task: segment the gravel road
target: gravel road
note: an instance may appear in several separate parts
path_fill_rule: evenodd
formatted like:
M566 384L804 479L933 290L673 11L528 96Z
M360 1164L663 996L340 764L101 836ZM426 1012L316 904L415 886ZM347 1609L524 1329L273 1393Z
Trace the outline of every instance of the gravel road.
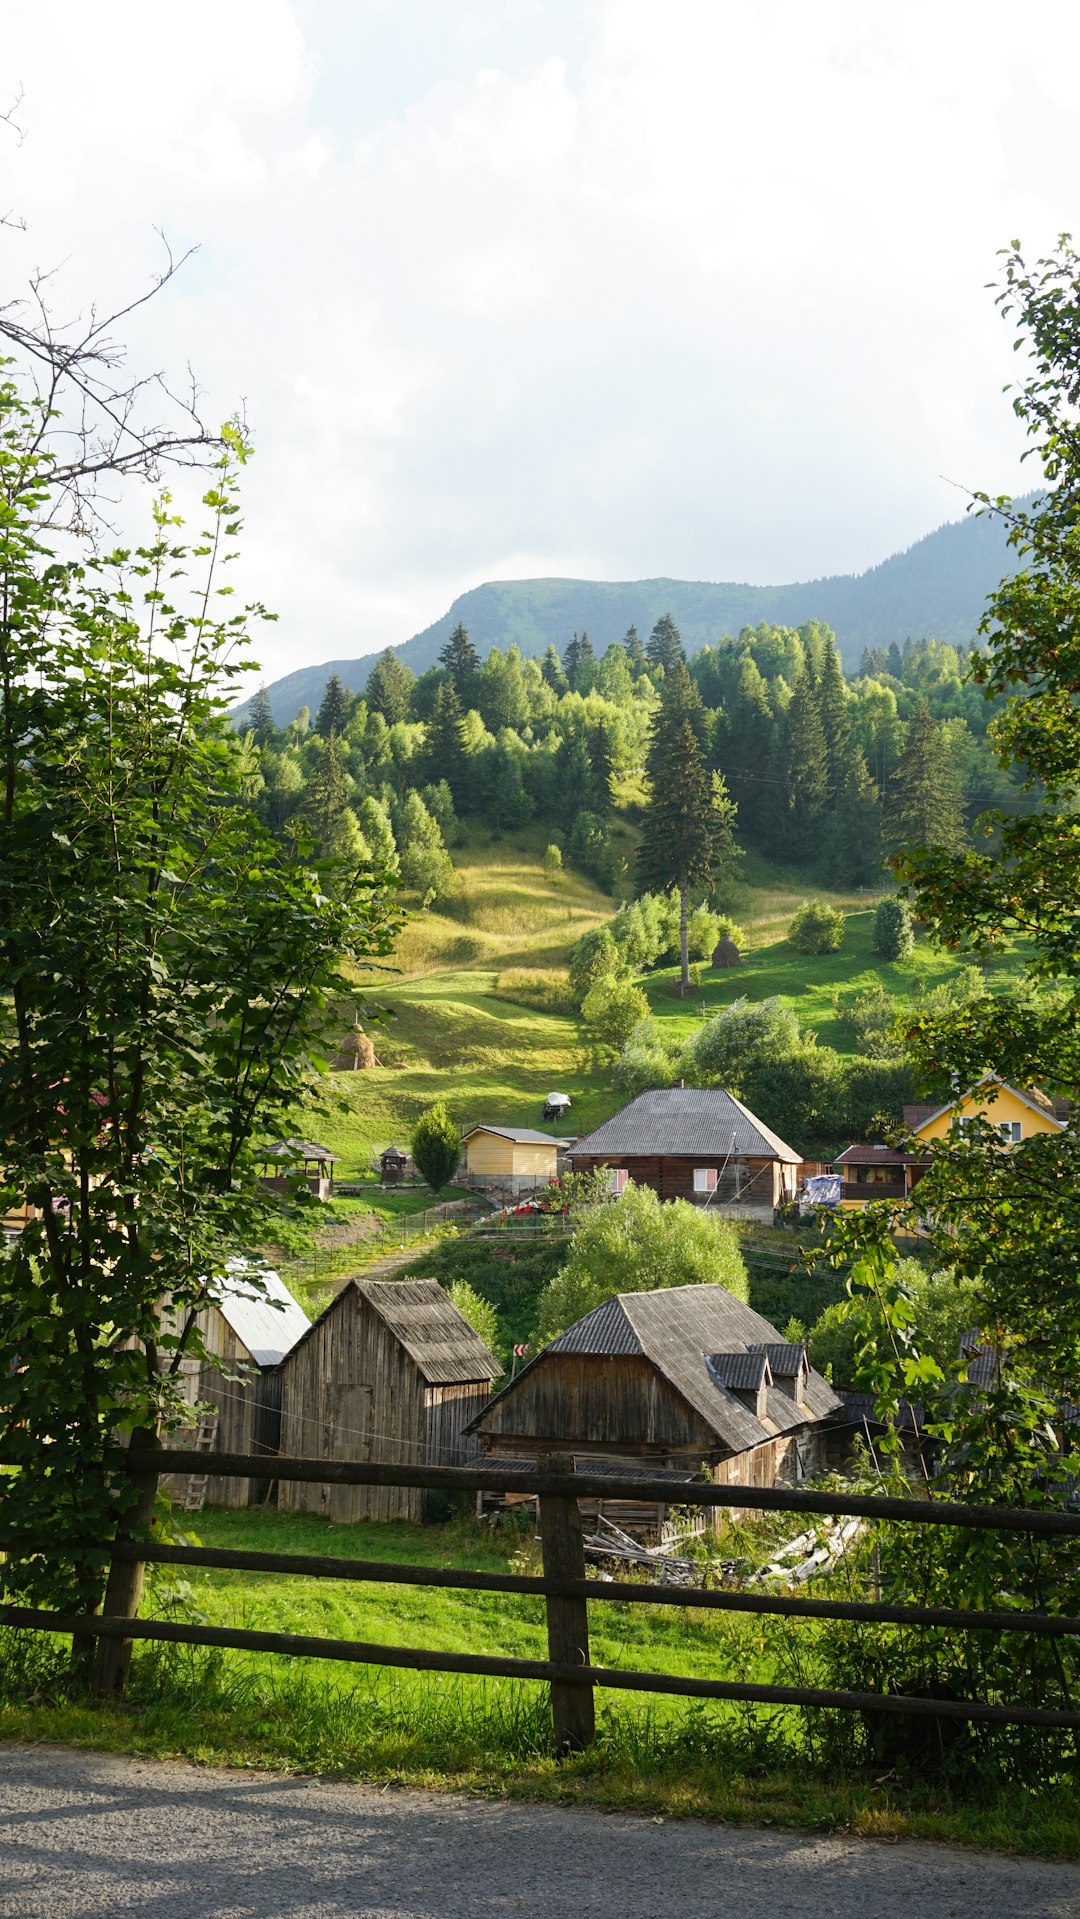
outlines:
M221 1771L43 1747L0 1746L0 1911L5 1919L399 1919L717 1919L887 1919L1075 1919L1080 1910L1080 1866L1024 1862L927 1845L881 1844L442 1796Z

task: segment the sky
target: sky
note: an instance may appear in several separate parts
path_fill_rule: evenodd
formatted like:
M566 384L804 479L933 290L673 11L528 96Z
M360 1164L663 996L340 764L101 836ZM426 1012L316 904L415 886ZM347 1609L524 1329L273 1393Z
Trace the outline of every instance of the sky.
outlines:
M169 247L199 251L127 328L133 369L194 370L212 420L245 406L257 453L244 478L243 585L279 614L259 644L265 677L406 640L482 580L552 576L780 582L864 569L962 512L970 490L1021 491L1032 481L1003 385L1016 374L1011 332L993 306L998 251L1016 236L1033 257L1080 223L1080 7L1050 0L1031 12L981 0L541 0L138 0L56 1L6 13L0 53L0 110L17 99L16 130L0 125L0 206L25 224L0 227L4 300L19 297L34 268L56 268L51 299L61 316L122 304L149 285Z

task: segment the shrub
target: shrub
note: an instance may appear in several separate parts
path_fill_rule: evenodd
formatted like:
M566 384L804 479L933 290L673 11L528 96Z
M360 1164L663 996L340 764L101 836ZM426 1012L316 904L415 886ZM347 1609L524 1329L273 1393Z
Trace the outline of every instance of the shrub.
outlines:
M575 816L569 837L568 854L574 865L591 877L606 891L610 891L615 878L616 862L606 821L599 815L583 809Z
M613 1087L627 1101L648 1090L673 1086L676 1076L676 1065L671 1055L661 1043L641 1040L633 1033L615 1064L613 1075Z
M580 1008L591 987L602 977L618 977L624 969L610 927L603 926L591 930L580 936L571 949L568 970L570 992L576 1006Z
M888 897L880 900L874 913L873 932L874 950L886 960L897 961L909 958L914 949L914 930L910 910L904 900Z
M636 1027L649 1015L649 1004L644 992L631 981L605 976L595 982L584 999L581 1010L586 1025L605 1043L617 1051L625 1044Z
M878 1059L893 1059L904 1050L904 1043L897 1027L899 1003L879 980L856 994L845 995L837 994L834 998L834 1010L852 1032L859 1054Z
M720 1086L741 1097L745 1072L753 1060L784 1055L798 1048L802 1040L796 1014L776 997L753 1003L742 996L701 1026L687 1041L680 1059L680 1074L694 1087Z
M437 1194L450 1184L456 1171L460 1154L460 1142L457 1130L450 1118L443 1101L437 1101L422 1114L413 1127L411 1137L411 1151L414 1162L433 1192Z
M562 878L564 872L562 853L558 844L551 842L546 848L543 860L543 869L544 877L549 883L553 883Z
M796 951L806 955L820 955L838 951L844 938L845 916L841 911L829 907L822 902L806 902L799 907L788 928L788 941Z
M496 1358L502 1359L501 1337L497 1313L493 1305L473 1288L466 1280L459 1278L453 1281L447 1290L449 1299Z

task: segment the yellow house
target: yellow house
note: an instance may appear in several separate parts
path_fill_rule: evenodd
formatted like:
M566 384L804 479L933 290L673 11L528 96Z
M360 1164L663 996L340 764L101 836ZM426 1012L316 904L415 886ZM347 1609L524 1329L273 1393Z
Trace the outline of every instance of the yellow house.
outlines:
M980 1119L997 1128L1008 1143L1017 1144L1033 1135L1060 1132L1066 1129L1067 1103L1052 1099L1037 1089L1020 1090L1005 1082L997 1074L989 1073L972 1088L941 1106L905 1108L905 1120L916 1140L929 1142L946 1138L955 1124L962 1128L965 1120Z
M996 1127L1008 1144L1018 1144L1034 1135L1065 1131L1069 1103L1054 1099L1036 1089L1018 1090L995 1074L987 1074L972 1088L941 1105L928 1104L904 1107L904 1122L910 1137L907 1150L879 1144L855 1145L838 1155L834 1164L843 1175L841 1206L862 1206L872 1200L909 1199L930 1162L921 1148L933 1141L947 1138L954 1124L962 1129L966 1120L981 1119Z
M557 1172L558 1141L555 1137L530 1129L498 1127L481 1124L471 1128L463 1136L463 1173L467 1184L504 1187L513 1192L533 1190L555 1179Z

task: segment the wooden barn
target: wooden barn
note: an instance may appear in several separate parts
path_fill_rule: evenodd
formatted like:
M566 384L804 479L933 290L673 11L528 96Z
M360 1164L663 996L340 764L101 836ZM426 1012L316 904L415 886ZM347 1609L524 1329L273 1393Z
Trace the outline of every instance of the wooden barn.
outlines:
M532 1460L545 1451L572 1451L581 1469L697 1475L704 1466L719 1483L758 1486L799 1482L825 1469L826 1420L841 1411L841 1402L823 1377L809 1367L804 1346L788 1344L771 1324L720 1285L699 1285L616 1295L577 1322L535 1358L473 1420L471 1428L489 1459Z
M284 1455L431 1465L459 1465L475 1455L476 1443L465 1436L465 1428L488 1399L501 1366L434 1279L374 1280L352 1279L292 1349L281 1366L281 1450ZM340 1522L423 1518L424 1493L415 1488L337 1487L280 1482L279 1505L282 1509L313 1511Z
M627 1179L654 1189L661 1199L681 1198L696 1204L713 1204L769 1213L795 1196L801 1158L734 1096L719 1088L690 1089L679 1087L646 1091L569 1150L575 1173L608 1167L614 1191L619 1191Z
M459 1176L467 1185L484 1190L505 1189L512 1194L531 1192L553 1181L557 1177L559 1142L555 1137L537 1130L477 1124L462 1135L463 1161Z
M280 1362L311 1325L307 1317L276 1273L258 1271L258 1291L240 1262L233 1262L223 1281L218 1301L201 1309L196 1321L208 1359L183 1362L184 1391L192 1403L207 1402L217 1410L212 1436L212 1451L277 1454L280 1440ZM213 1504L246 1507L264 1494L266 1482L245 1479L213 1479L208 1493ZM187 1480L175 1475L166 1485L177 1497L187 1494Z

